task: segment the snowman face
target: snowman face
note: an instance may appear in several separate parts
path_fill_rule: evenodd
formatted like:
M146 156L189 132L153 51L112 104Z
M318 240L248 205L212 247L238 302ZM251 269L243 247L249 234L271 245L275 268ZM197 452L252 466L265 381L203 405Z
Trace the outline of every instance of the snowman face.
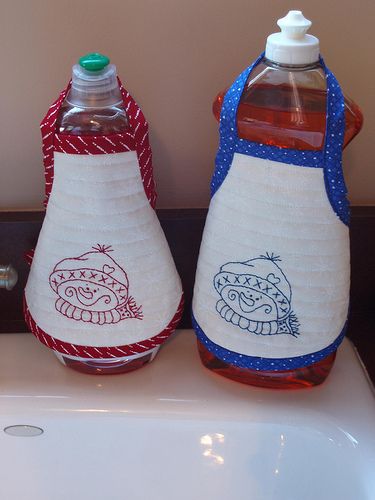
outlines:
M80 308L81 309L92 311L108 311L113 309L118 306L119 302L114 291L102 285L83 280L76 279L67 281L60 284L57 289L57 292L60 297L72 305Z
M258 290L244 286L228 285L221 290L221 296L228 306L240 316L253 321L267 321L277 320L277 308L275 302L269 297Z

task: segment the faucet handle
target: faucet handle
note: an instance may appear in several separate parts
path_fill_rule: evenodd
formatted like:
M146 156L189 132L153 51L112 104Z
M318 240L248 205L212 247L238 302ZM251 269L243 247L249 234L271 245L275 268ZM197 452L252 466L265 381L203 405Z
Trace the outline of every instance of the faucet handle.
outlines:
M10 291L16 285L18 278L18 274L16 270L11 264L7 264L7 265L0 264L0 288L4 288Z

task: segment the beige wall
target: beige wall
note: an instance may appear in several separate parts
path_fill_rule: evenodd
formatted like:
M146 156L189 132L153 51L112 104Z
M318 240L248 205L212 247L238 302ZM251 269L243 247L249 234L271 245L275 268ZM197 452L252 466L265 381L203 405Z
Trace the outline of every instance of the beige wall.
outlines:
M0 209L41 207L43 188L43 178L38 124L48 106L68 80L71 66L81 54L91 51L100 51L110 56L128 89L141 105L150 123L160 207L202 207L208 204L209 184L217 142L217 125L211 113L211 103L216 93L233 80L236 75L263 50L266 36L275 30L275 20L291 9L301 9L314 23L312 32L320 38L322 53L344 88L361 106L365 115L365 126L359 137L345 151L345 171L351 199L354 204L375 204L374 138L375 134L374 90L375 66L373 61L375 4L374 0L145 0L12 0L0 0L1 74L0 80L1 120Z

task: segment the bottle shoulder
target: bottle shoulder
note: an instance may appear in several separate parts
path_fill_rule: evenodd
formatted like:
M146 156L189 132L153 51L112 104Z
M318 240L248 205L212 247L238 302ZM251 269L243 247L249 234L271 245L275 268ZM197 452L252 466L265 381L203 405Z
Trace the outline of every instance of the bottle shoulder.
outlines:
M56 130L59 134L80 135L108 135L122 133L128 130L129 126L126 112L122 104L116 104L105 107L84 107L71 104L66 98L58 113L56 124Z
M251 141L288 148L318 150L323 148L326 123L326 78L322 67L318 65L305 71L281 71L262 63L253 72L243 91L237 113L237 122L238 132L240 137ZM362 112L352 99L345 97L345 106L346 128L344 143L344 147L357 135L361 128L363 120ZM217 95L213 105L213 113L218 121L220 118L220 113L226 90Z

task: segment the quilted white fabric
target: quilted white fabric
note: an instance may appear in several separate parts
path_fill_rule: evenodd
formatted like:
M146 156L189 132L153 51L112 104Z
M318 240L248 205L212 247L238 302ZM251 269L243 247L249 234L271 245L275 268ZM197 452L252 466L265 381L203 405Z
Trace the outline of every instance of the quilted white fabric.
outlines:
M195 283L193 310L196 320L208 338L215 343L229 350L247 355L269 358L297 357L324 349L339 337L347 318L350 278L349 229L334 212L327 197L322 169L296 166L253 157L236 153L227 177L212 199L202 241Z
M156 215L145 195L136 153L132 152L100 155L68 155L54 152L54 182L45 218L36 249L25 293L30 312L39 327L53 337L69 343L91 346L115 346L140 342L163 331L176 313L182 294L181 284L166 240Z

